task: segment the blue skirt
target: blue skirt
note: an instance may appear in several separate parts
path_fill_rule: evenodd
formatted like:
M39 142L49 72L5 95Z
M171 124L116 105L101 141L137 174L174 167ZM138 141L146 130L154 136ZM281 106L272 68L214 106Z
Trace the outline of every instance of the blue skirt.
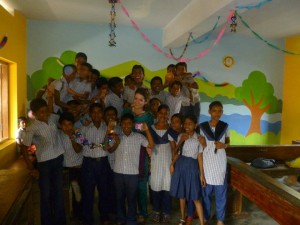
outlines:
M179 157L175 164L175 168L174 173L171 178L171 180L170 195L177 198L184 198L187 200L199 200L201 197L201 193L202 189L201 186L199 168L197 159L194 159L190 157L180 156Z

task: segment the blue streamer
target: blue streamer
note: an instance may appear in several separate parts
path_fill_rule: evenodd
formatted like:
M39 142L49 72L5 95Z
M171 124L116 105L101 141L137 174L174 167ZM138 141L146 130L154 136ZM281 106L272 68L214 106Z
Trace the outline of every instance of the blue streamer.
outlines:
M264 0L262 1L257 4L253 6L236 6L237 9L246 9L250 10L255 8L259 8L265 4L272 1L273 0Z

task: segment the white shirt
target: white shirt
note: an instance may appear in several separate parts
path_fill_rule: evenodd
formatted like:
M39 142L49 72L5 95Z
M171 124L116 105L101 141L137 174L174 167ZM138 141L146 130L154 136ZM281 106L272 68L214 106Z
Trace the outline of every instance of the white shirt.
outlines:
M199 141L198 140L198 136L196 132L195 132L192 137L191 137L186 140L185 141L182 150L182 156L190 157L191 158L196 159L198 158L198 154L202 152L202 149ZM178 142L179 142L182 134L180 134L178 138Z
M122 94L121 97L120 97L113 92L111 90L107 96L106 95L105 103L105 107L112 106L116 108L118 113L118 118L122 118L121 117L123 113L123 106L124 102Z
M134 175L138 175L139 173L139 159L141 146L147 147L148 145L148 141L145 136L139 133L134 132L130 132L132 133L128 136L127 136L123 134L120 135L120 141L121 141L119 145L115 151L115 157L114 172L122 174Z
M175 114L180 112L181 106L184 101L186 104L190 104L190 98L185 97L181 95L174 96L167 92L166 103L169 107L170 108L169 119Z
M201 134L204 138L205 136L207 146L203 151L203 161L204 173L207 184L214 185L223 185L226 173L227 164L227 160L226 153L225 149L218 149L216 153L215 152L215 146L214 141L209 141L202 130L200 130L200 136ZM226 131L226 132L220 140L220 142L225 143L225 138L230 136L228 127ZM215 129L216 128L211 128L214 133Z
M25 146L29 146L32 144L36 144L36 156L38 162L42 162L50 160L56 158L60 155L64 153L64 148L63 150L59 137L58 139L58 134L57 121L59 117L58 115L51 114L48 120L48 124L44 122L38 120L34 120L31 125L26 128L26 132L24 138L23 143Z

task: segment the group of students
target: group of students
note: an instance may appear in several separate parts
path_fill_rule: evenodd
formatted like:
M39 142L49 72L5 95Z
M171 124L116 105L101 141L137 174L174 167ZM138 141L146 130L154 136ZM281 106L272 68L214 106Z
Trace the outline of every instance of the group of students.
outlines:
M19 135L21 150L32 174L38 176L40 191L41 225L66 224L63 193L63 169L68 168L74 200L73 213L80 218L85 225L93 225L93 210L95 187L99 191L98 206L101 222L105 224L110 223L114 214L118 224L136 224L148 218L147 201L149 193L152 211L149 219L155 222L169 223L173 196L180 199L181 218L178 224L191 224L195 208L201 224L207 223L211 217L211 195L215 193L218 225L223 224L225 212L227 184L226 177L226 149L229 143L229 132L228 125L220 120L224 109L220 101L212 102L209 107L210 121L199 124L200 102L198 87L191 74L187 73L185 63L170 65L164 82L160 77L153 77L150 90L143 85L144 69L139 65L133 66L132 73L125 78L125 88L121 78L113 77L108 80L99 77L92 79L92 68L86 61L87 57L82 52L76 56L77 66L69 65L64 66L62 79L52 82L47 88L46 92L30 102L30 109L34 117L27 128L22 127L22 135ZM36 148L37 167L35 167L28 155L28 147L33 144ZM76 192L76 185L80 187L80 193ZM168 88L170 92L165 92L163 88ZM83 56L84 60L77 59ZM187 218L185 211L187 205Z

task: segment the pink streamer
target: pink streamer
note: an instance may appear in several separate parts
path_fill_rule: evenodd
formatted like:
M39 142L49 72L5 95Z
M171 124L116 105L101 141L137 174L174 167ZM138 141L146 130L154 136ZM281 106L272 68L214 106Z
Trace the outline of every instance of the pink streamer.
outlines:
M157 45L152 43L152 46L159 52L163 52Z
M177 59L169 53L168 52L164 52L160 47L155 44L151 42L147 35L141 31L137 24L131 19L128 11L126 7L122 4L121 0L118 0L119 4L120 3L122 10L125 14L130 20L135 29L139 32L146 42L150 43L154 48L157 51L162 53L166 56L180 62L187 62L198 59L203 57L211 51L220 40L224 34L225 32L226 27L232 16L234 12L234 10L231 10L228 15L226 22L224 26L218 35L212 46L212 47L209 48L198 54L196 57L192 58L183 58Z
M145 40L146 42L150 42L150 39L146 36L147 35L142 32L140 32L142 36Z
M136 30L140 31L139 27L138 26L135 22L136 21L130 20L132 24L135 28Z

